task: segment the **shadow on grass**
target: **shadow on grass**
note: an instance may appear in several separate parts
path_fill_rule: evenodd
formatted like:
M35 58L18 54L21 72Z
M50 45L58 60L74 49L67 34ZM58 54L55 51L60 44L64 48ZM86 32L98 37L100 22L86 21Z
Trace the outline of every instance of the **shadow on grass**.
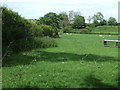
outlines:
M97 78L93 75L91 75L87 76L84 80L84 82L87 88L88 87L101 88L109 88L113 89L114 87L114 89L118 89L118 86L114 86L112 85L106 84L101 80Z
M104 56L105 57L101 56L92 54L87 54L81 55L69 53L54 53L42 51L34 51L33 53L36 55L29 54L31 55L25 55L18 53L19 54L14 54L8 57L4 58L4 59L2 63L3 67L9 67L19 65L27 65L32 64L35 60L35 62L42 61L56 62L65 61L78 61L82 60L87 61L92 61L96 60L97 62L110 61L118 61L118 60L117 58Z

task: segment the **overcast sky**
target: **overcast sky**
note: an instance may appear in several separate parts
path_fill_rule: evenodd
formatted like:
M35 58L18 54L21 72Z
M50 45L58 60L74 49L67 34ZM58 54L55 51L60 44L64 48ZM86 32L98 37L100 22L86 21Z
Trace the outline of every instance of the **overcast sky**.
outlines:
M76 11L77 11L81 12L83 16L87 19L89 17L87 16L92 16L98 12L101 12L104 16L105 19L108 19L110 17L115 17L118 21L118 3L120 0L0 0L0 3L3 5L5 5L14 11L18 12L19 14L27 19L37 19L42 16L43 16L47 13L50 12L54 12L58 14L63 11L67 13L71 10ZM85 21L87 22L87 20Z

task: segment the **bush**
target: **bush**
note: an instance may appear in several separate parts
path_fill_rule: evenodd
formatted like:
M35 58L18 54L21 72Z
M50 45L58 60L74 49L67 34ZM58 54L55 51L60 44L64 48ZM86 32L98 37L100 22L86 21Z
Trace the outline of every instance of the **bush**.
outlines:
M90 33L93 29L93 27L91 27L87 26L86 28L88 33Z
M19 39L24 38L28 36L29 36L29 30L30 26L28 22L17 13L11 10L6 7L0 7L2 10L2 42L3 46L9 45L10 42L13 42Z
M80 32L81 34L85 33L89 33L87 29L81 29Z
M68 33L72 31L72 27L71 26L67 26L62 28L63 32L64 33Z
M35 49L38 48L42 48L55 47L57 46L57 43L55 42L56 41L51 38L45 37L35 37L33 38L28 38L24 39L26 38L16 41L17 42L13 44L12 47L13 52L18 52L22 51Z
M52 37L53 33L53 28L51 26L42 24L40 26L43 30L44 37L45 36L47 36Z
M31 29L30 27L32 36L43 36L43 30L39 25L32 23L31 24Z

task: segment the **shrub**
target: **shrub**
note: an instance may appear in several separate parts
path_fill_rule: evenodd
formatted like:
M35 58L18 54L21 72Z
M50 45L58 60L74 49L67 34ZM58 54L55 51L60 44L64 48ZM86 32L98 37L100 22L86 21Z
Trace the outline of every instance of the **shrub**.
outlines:
M89 33L87 29L81 29L80 31L81 35L83 33Z
M45 37L35 37L33 38L28 38L24 39L26 38L17 41L17 42L12 45L12 49L14 52L18 52L28 50L39 48L45 48L52 47L56 47L57 45L57 43L55 42L56 41L51 38Z
M43 32L44 37L45 36L54 37L59 37L58 33L58 29L49 25L47 25L41 24L40 26Z
M87 26L86 29L88 30L86 30L89 34L93 29L93 27Z
M30 26L27 21L28 20L26 20L19 15L18 13L14 12L6 7L0 7L2 10L2 39L3 47L5 45L9 45L10 42L13 42L17 40L28 36L29 35L29 31L28 33Z
M62 29L64 33L68 33L72 31L72 27L70 26L65 26L67 27L63 27Z
M31 24L31 29L30 27L32 36L43 36L43 30L39 25L32 23Z

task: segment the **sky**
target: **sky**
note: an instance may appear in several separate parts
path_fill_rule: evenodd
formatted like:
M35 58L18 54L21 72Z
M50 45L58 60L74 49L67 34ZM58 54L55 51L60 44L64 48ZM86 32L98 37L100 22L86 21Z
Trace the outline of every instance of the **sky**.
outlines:
M58 14L62 12L66 12L67 13L72 10L76 12L81 12L84 17L85 17L87 23L87 20L88 16L92 16L98 12L100 12L104 15L104 19L109 19L109 17L115 17L117 20L118 22L118 3L120 0L0 0L0 4L6 6L14 11L18 12L21 16L27 19L39 19L37 18L41 17L50 12L54 12Z

